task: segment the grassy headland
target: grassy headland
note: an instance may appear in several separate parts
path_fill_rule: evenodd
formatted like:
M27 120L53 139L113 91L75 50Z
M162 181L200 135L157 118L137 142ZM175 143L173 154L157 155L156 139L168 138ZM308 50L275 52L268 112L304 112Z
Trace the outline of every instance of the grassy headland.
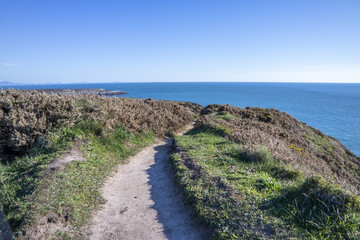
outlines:
M93 95L61 95L15 90L0 90L0 199L1 207L17 238L24 239L38 238L61 239L81 238L80 229L103 200L98 192L104 180L118 164L125 163L126 159L154 141L156 137L163 136L181 128L198 117L195 129L183 136L175 138L176 151L172 156L176 180L182 189L186 200L203 222L213 229L214 236L219 239L357 239L360 233L360 160L338 141L280 111L272 109L252 108L243 109L227 105L210 105L204 108L196 104L180 102L101 97ZM76 145L87 160L74 161L60 170L50 168L52 162Z
M334 139L329 137L284 113L271 109L251 108L243 109L230 106L210 105L201 111L202 115L198 121L194 130L181 137L176 137L175 141L177 152L172 157L177 181L184 191L185 197L202 221L214 229L215 236L219 239L356 239L360 232L360 203L358 195L359 168L360 160Z

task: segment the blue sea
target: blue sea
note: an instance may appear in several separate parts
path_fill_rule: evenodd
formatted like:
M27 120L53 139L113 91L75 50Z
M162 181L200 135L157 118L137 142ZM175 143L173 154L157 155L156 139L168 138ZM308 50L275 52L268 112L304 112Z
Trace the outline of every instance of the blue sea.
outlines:
M306 123L311 126L319 129L326 134L334 137L338 139L355 154L360 156L360 84L336 84L314 83L107 83L105 84L72 84L50 85L25 85L3 86L3 88L13 87L21 89L44 88L104 88L110 90L121 90L130 94L119 97L145 98L149 98L165 100L186 101L195 102L204 106L215 103L222 104L229 104L240 107L253 106L257 106L267 108L275 108L292 115L299 120Z

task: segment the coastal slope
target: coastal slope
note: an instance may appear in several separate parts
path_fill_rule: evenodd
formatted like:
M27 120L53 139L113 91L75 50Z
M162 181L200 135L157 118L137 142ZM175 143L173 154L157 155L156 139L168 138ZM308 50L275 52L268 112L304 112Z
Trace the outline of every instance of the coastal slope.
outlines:
M358 195L360 191L360 158L355 155L336 139L323 133L319 130L299 121L290 115L275 109L253 108L249 107L245 109L227 105L209 105L201 111L202 116L198 121L197 127L208 125L222 125L230 131L225 137L234 142L241 144L249 153L258 151L262 147L266 148L274 158L300 171L307 176L316 175L320 175L329 182L340 185L345 188Z
M240 108L228 105L210 105L204 108L196 103L161 101L150 99L113 98L90 94L50 94L45 92L14 90L0 90L0 203L5 216L16 238L21 239L43 238L68 239L82 237L81 229L88 224L93 213L100 209L105 202L100 190L108 177L117 169L121 173L130 159L143 149L151 145L159 138L170 136L174 138L173 154L169 152L176 182L180 188L183 196L174 195L178 203L186 202L203 225L218 239L315 239L355 239L360 233L360 203L359 199L360 183L360 159L335 139L276 109L250 108ZM175 136L174 132L195 121L194 129L181 136ZM154 205L157 211L165 216L163 207ZM125 207L116 210L125 214ZM169 184L168 193L174 190ZM166 143L166 149L170 150L170 144ZM164 237L171 236L165 230ZM168 164L166 170L171 175ZM135 177L130 174L128 179Z
M193 130L182 136L175 137L175 153L171 155L177 183L182 189L186 200L200 219L213 230L214 237L220 239L356 239L360 231L359 169L360 159L343 146L339 141L297 120L288 114L275 109L253 108L240 108L227 105L209 105L202 110Z

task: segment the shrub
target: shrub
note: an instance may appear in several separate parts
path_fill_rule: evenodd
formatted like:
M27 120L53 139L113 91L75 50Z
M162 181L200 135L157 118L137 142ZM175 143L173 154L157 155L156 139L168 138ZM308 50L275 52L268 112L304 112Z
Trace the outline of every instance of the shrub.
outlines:
M28 149L35 145L40 145L46 141L47 133L63 127L71 127L79 123L88 129L88 131L95 131L97 135L101 135L102 129L112 129L116 126L121 125L133 132L146 131L152 131L158 135L162 135L182 127L193 119L194 109L197 109L190 103L186 104L169 101L157 101L150 99L140 100L142 99L118 98L100 97L96 95L81 95L75 96L41 93L34 91L11 90L0 90L0 153L5 160L15 155L20 155L26 153Z

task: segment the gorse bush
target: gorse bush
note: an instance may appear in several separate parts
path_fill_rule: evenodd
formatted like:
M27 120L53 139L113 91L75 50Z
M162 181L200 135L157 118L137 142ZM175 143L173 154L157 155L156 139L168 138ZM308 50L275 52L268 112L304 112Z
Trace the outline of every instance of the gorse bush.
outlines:
M21 153L32 146L36 143L43 144L45 141L47 131L57 127L66 125L71 126L76 122L79 116L75 110L74 112L74 99L68 97L52 96L45 94L34 93L11 90L0 90L0 154L4 154Z
M63 96L54 94L50 94L17 90L0 90L0 154L4 157L24 153L34 145L41 145L46 143L47 133L54 130L65 126L71 127L79 123L85 119L101 125L105 129L111 129L119 125L125 126L129 130L133 132L144 131L152 131L158 135L161 135L179 128L183 126L188 122L192 120L193 115L190 109L174 102L168 101L156 101L149 99L142 100L138 99L100 97L95 95Z

